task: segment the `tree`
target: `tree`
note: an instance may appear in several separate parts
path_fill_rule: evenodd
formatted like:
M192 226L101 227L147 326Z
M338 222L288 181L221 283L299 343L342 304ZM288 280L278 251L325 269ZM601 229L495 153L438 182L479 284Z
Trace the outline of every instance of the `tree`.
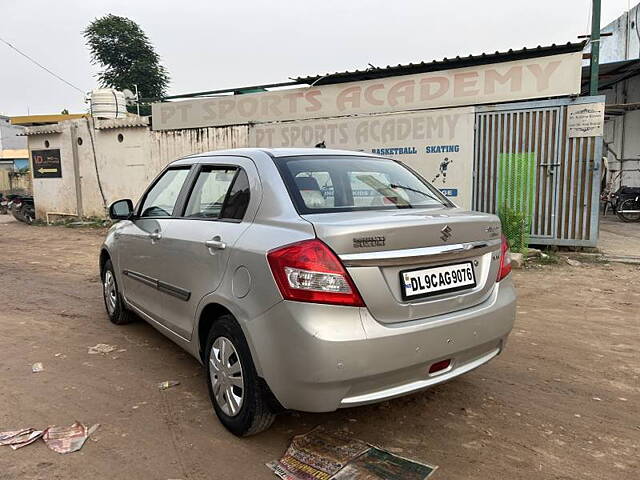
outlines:
M90 23L83 33L91 53L93 64L97 64L104 68L97 76L102 87L113 88L120 90L128 89L134 92L137 85L140 98L162 98L165 94L170 79L165 67L160 64L160 58L147 36L137 23L127 18L109 14ZM140 110L146 113L151 109L147 108Z

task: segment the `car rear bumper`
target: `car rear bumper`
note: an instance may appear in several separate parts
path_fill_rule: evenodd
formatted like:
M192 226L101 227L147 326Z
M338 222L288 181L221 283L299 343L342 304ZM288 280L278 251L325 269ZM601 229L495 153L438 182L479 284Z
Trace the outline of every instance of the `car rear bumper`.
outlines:
M385 325L375 321L366 308L357 308L282 301L259 318L248 321L246 325L258 373L264 378L276 397L285 408L306 411L321 412L382 401L421 390L463 374L488 362L503 350L515 318L515 292L510 276L497 285L489 298L475 307L427 319ZM429 368L433 363L446 359L452 360L448 368L430 375Z

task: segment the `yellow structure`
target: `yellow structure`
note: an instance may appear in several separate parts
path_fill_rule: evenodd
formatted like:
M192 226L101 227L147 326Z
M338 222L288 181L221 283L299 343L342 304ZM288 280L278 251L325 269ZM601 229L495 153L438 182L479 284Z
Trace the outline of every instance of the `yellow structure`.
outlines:
M48 115L37 115L17 116L11 117L10 121L12 125L29 126L34 126L52 124L58 123L66 120L70 120L82 118L88 116L88 114L50 114Z
M6 159L10 160L19 159L28 159L29 157L28 149L6 149L4 150L0 150L0 160Z

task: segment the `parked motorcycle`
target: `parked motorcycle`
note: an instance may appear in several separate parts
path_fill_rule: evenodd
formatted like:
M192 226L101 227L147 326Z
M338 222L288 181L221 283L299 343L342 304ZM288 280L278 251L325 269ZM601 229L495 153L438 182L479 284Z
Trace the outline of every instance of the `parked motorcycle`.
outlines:
M0 194L0 214L8 214L9 211L8 206L10 200L1 193Z
M34 200L32 196L16 196L9 202L8 207L12 215L18 220L31 225L35 219L35 211Z
M632 187L622 186L615 195L616 200L615 209L616 213L621 220L625 222L636 222L640 221L640 187Z

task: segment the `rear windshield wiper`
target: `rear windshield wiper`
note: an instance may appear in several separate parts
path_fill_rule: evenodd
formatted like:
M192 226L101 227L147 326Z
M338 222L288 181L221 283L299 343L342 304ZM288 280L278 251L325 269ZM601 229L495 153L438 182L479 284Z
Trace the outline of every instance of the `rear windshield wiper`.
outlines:
M390 184L389 187L392 188L397 188L409 191L423 195L427 197L440 203L438 199L434 197L429 193L410 187L402 185L396 184Z

